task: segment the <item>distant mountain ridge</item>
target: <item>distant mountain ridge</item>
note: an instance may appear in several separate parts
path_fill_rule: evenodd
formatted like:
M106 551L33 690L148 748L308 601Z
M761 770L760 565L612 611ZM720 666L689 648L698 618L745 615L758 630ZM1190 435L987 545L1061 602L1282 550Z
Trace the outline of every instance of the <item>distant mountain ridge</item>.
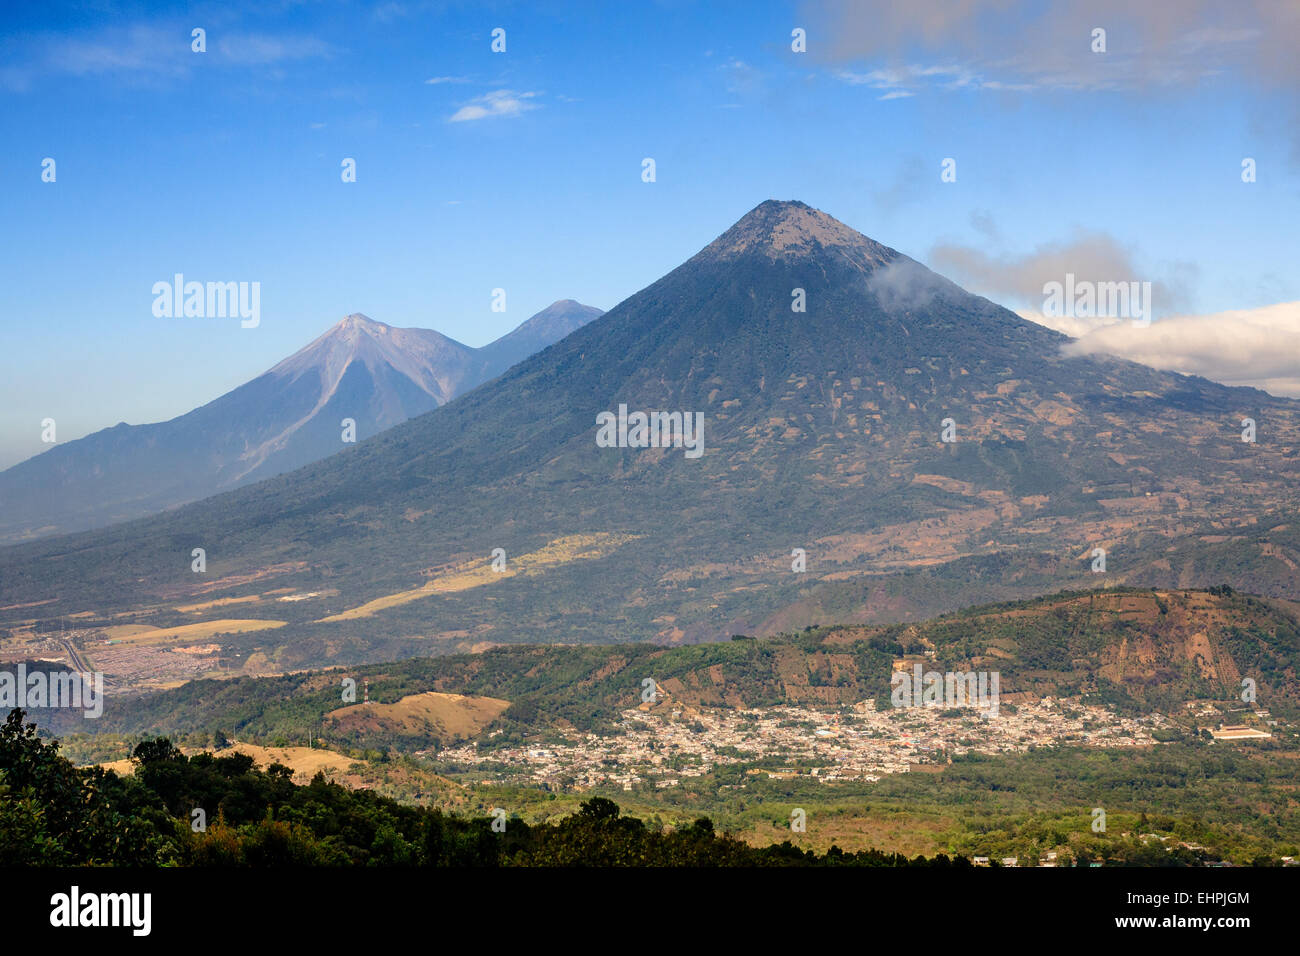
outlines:
M347 316L310 344L251 381L190 412L169 421L136 426L122 424L58 446L0 473L0 543L92 528L155 512L300 467L344 449L342 420L353 419L358 441L454 399L603 313L568 298L555 303L484 348L472 348L430 329L393 327L356 313Z

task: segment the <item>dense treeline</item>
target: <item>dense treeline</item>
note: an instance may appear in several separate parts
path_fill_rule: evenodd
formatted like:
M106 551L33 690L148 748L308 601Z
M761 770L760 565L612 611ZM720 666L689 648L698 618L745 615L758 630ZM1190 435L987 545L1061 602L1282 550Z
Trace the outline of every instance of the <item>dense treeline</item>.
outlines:
M495 819L451 816L436 809L402 805L364 790L354 791L317 777L305 787L292 783L290 769L276 764L261 772L245 754L184 756L165 737L142 742L135 750L138 772L126 779L98 768L78 769L58 753L58 742L44 743L16 708L0 730L0 865L271 866L779 866L802 865L894 866L970 866L968 859L907 857L871 850L849 854L833 848L823 856L785 844L756 849L727 834L717 834L707 817L671 831L652 828L639 819L623 816L615 802L596 796L559 824L530 825L519 819Z

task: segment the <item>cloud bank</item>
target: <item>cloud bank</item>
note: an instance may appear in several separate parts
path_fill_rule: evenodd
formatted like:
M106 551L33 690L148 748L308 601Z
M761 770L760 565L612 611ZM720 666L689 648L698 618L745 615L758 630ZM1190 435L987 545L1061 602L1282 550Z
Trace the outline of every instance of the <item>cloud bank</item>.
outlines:
M1059 319L1050 319L1034 313L1020 313L1025 317L1079 338L1063 347L1064 355L1111 354L1159 369L1197 375L1229 385L1250 385L1280 396L1300 398L1300 300L1255 308L1207 314L1169 317L1143 328L1126 321L1092 320L1092 328L1062 328Z

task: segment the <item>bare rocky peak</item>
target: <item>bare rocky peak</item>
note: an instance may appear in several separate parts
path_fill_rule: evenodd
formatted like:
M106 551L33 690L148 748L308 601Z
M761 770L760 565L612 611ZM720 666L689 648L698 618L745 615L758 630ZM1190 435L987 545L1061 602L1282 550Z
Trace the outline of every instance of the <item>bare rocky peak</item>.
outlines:
M365 332L371 334L384 335L392 328L385 324L371 319L363 314L355 313L345 317L333 327L335 332L343 333Z
M471 364L474 350L433 330L413 328L397 328L373 320L362 314L349 314L314 341L270 370L271 375L294 377L313 370L319 372L327 394L332 392L350 364L360 361L373 371L385 365L390 366L414 381L441 401L447 400Z
M697 258L723 262L751 255L761 255L771 259L793 258L837 251L864 266L886 265L899 257L897 252L872 240L829 215L802 202L769 200L756 207L701 252Z

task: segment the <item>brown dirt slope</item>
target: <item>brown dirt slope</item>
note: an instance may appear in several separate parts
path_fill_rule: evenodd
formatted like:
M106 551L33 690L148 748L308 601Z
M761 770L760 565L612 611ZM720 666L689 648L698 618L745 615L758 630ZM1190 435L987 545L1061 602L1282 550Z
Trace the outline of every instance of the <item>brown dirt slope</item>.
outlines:
M370 702L345 706L326 715L327 727L341 732L358 732L368 736L383 733L389 733L402 736L429 735L446 741L471 737L497 718L509 705L509 701L487 697L474 697L438 692L427 692L407 696L392 704Z

